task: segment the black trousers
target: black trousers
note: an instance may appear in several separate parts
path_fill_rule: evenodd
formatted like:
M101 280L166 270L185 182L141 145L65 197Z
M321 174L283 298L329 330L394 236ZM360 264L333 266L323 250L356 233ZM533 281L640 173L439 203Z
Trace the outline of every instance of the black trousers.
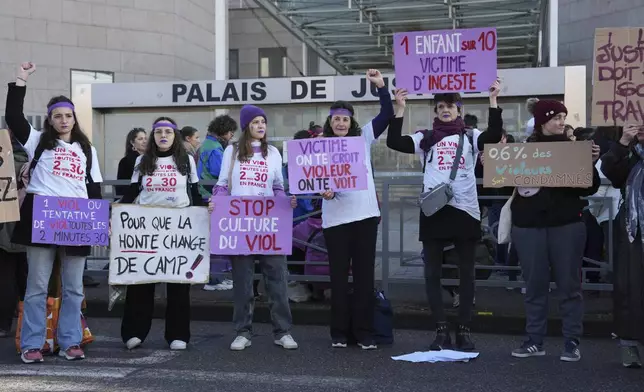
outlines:
M442 296L442 290L441 283L444 252L444 247L450 242L443 240L425 240L423 244L425 256L425 287L432 314L436 322L445 322L446 318ZM453 243L459 259L459 277L460 281L459 290L460 299L459 314L459 322L464 325L468 325L471 320L471 315L473 307L475 283L475 256L476 240L455 240Z
M127 342L131 338L136 337L144 341L150 331L154 308L155 284L141 284L137 285L129 285L127 289L124 313L121 328L121 334L123 342ZM190 284L173 284L167 283L167 302L165 318L165 339L169 343L175 340L180 340L188 343L190 338Z
M23 300L25 295L28 265L27 267L26 253L10 253L0 249L0 330L10 331L11 329L17 306L18 300Z
M330 266L331 290L331 314L330 331L332 339L348 339L352 336L360 342L372 339L373 333L374 302L374 277L375 259L378 225L378 218L374 217L325 229L323 233L327 247ZM348 280L350 268L353 276L353 293L350 297Z

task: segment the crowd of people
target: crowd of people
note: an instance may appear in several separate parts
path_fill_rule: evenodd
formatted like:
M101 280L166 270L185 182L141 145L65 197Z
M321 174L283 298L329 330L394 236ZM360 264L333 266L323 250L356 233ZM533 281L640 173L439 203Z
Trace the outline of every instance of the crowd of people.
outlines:
M546 333L549 287L552 276L560 304L565 342L559 359L570 362L581 360L580 342L583 332L582 259L589 251L592 216L604 238L604 205L585 202L584 197L610 194L618 207L614 280L615 318L625 367L641 367L638 344L644 342L644 258L642 251L644 216L644 125L635 123L612 131L588 128L568 130L566 123L567 109L561 101L530 99L527 108L533 116L526 128L526 143L593 140L592 159L594 163L592 185L587 188L504 188L493 193L510 197L511 220L501 223L501 210L506 201L481 204L478 199L477 178L481 178L484 145L514 142L503 126L503 110L499 105L500 79L490 85L487 129L479 131L477 118L467 113L460 93L437 93L432 100L433 118L427 128L410 135L401 135L406 111L407 90L395 89L394 102L380 72L371 68L365 77L376 87L380 103L379 115L360 125L351 102L334 101L323 125L296 132L295 139L357 137L365 140L366 190L344 192L323 191L318 199L297 199L288 193L288 175L279 150L268 142L267 128L270 120L263 108L245 104L237 121L226 114L213 119L203 140L196 127L180 126L167 115L153 120L149 135L144 128L133 128L126 137L124 156L118 167L118 179L130 180L130 185L116 187L117 202L176 208L202 205L212 213L220 196L289 197L294 211L294 237L302 240L295 244L294 257L324 259L319 249L326 249L329 266L295 271L287 266L287 257L262 255L212 256L210 281L204 290L233 290L235 336L229 348L238 352L251 346L254 302L258 294L255 273L262 273L269 302L274 344L290 350L299 348L291 333L292 321L288 293L288 273L329 274L331 283L320 287L331 301L330 346L342 349L354 343L366 351L378 348L374 336L374 273L380 212L369 147L387 130L386 146L401 153L418 155L423 163L423 189L419 199L419 240L423 247L426 292L436 327L429 350L476 350L471 328L475 286L475 248L481 237L482 206L488 211L489 225L511 224L512 245L499 245L496 252L498 264L518 263L525 281L526 339L510 355L520 358L545 355L544 340ZM9 295L1 297L0 334L8 336L18 296L23 302L20 335L21 360L25 363L42 362L46 328L45 304L54 259L61 258L62 303L57 328L59 355L69 360L83 359L81 312L83 297L83 273L90 248L85 246L59 246L31 242L31 232L34 195L101 199L102 177L96 150L82 131L72 101L65 96L52 97L47 106L47 119L42 130L33 129L22 112L29 78L37 69L33 62L20 64L15 82L9 83L5 116L14 144L17 178L24 178L19 222L3 224L0 233L1 275L8 283L0 285ZM151 329L155 284L128 285L121 329L122 341L129 350L142 345ZM168 284L164 336L171 350L187 349L190 339L190 284ZM441 291L444 247L453 243L458 259L460 307L456 326L447 323ZM268 172L260 184L239 181L243 168L250 160L263 162ZM175 189L140 186L160 179L155 173L161 165L178 180ZM62 163L74 168L75 176L63 175L56 168ZM218 279L219 273L232 270L232 281ZM602 177L609 179L613 187L600 188ZM206 179L217 183L214 187L198 184ZM238 127L241 135L233 142Z

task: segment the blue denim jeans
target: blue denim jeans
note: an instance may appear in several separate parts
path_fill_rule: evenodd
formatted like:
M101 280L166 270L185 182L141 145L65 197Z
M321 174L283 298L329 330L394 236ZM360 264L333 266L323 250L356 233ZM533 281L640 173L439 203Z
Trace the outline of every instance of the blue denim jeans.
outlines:
M46 335L46 306L49 282L52 271L57 248L52 247L48 248L40 247L27 247L28 272L26 290L23 306L23 316L21 330L21 350L40 349L44 346ZM57 328L57 341L61 349L65 350L74 345L80 345L82 338L82 332L80 315L83 298L83 275L86 257L65 255L65 251L61 249L61 265L62 299Z
M269 308L275 339L279 339L285 335L289 334L292 326L292 320L287 289L287 278L286 257L278 255L254 255L250 256L234 256L232 263L234 306L233 322L237 335L252 339L252 324L254 309L254 296L253 285L256 259L259 261L269 299Z

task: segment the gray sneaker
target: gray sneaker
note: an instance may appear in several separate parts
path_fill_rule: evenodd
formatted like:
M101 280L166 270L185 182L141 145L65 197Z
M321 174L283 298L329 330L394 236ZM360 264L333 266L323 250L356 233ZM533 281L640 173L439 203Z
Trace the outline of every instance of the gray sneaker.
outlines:
M545 350L543 349L541 345L537 344L530 340L523 342L521 347L512 351L512 356L518 358L526 358L536 356L545 356L546 354Z
M620 348L621 354L621 358L623 366L627 368L641 368L642 366L640 357L638 347L634 346L623 346Z
M576 362L580 360L581 356L580 351L578 347L579 346L579 342L573 339L566 341L563 354L561 354L560 359L561 361L570 362Z

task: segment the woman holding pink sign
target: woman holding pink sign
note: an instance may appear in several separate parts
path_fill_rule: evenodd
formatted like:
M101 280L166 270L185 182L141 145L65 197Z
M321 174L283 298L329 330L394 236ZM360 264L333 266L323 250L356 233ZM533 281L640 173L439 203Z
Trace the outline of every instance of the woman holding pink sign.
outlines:
M355 113L352 105L344 101L337 101L332 104L323 131L325 137L362 137L365 141L365 165L367 169L367 189L348 192L335 192L328 190L323 193L322 216L322 225L330 262L331 288L331 320L330 331L333 348L346 348L350 340L355 339L360 347L365 350L377 349L373 334L374 304L374 274L376 245L380 211L374 183L370 150L371 146L387 128L394 113L390 93L380 72L374 69L369 69L366 78L377 87L381 109L376 117L361 127L354 117ZM353 277L353 296L349 295L348 277L351 269Z
M119 203L135 203L141 205L179 208L191 206L200 206L205 204L199 193L196 164L191 154L186 151L181 134L174 120L168 117L160 117L154 121L147 145L145 153L137 158L130 185ZM122 339L128 349L133 349L142 344L149 332L153 316L155 283L128 285L121 328ZM185 350L190 339L190 284L167 283L167 303L165 319L165 338L172 350Z
M476 187L475 166L477 157L487 143L499 143L503 134L502 110L497 106L497 97L500 91L500 81L498 80L489 88L489 102L488 129L484 132L474 130L469 136L463 118L463 101L459 93L443 93L434 95L434 118L431 130L419 131L412 135L401 136L407 90L396 90L397 113L391 123L387 139L387 146L399 152L420 155L423 163L423 192L419 200L421 206L419 226L419 239L422 243L425 256L425 286L432 314L437 324L435 340L430 344L430 350L452 349L452 341L444 310L441 282L445 246L453 243L459 258L459 286L460 304L455 343L457 349L465 351L475 350L475 346L470 336L470 323L474 299L475 279L475 250L478 241L481 237L480 212Z
M45 343L46 329L46 302L48 287L56 253L60 252L61 261L62 298L57 331L57 341L60 348L59 355L69 360L84 359L85 355L80 345L82 340L81 317L81 307L84 296L83 289L83 275L86 258L91 252L90 246L59 246L32 242L33 209L34 195L88 199L102 199L100 184L102 178L95 149L78 124L74 106L69 98L62 96L52 97L47 106L47 115L42 131L35 130L24 117L23 108L27 81L36 69L35 64L27 62L20 65L15 83L9 83L5 114L7 124L15 137L24 147L30 160L29 173L30 178L26 189L27 193L21 206L20 217L12 236L12 243L27 246L28 274L21 329L21 358L24 363L35 363L44 361L41 351Z
M266 197L281 196L286 197L282 172L282 157L277 148L268 144L266 132L267 116L261 108L251 105L245 105L240 111L240 126L242 133L239 142L228 146L224 152L220 174L217 184L213 189L213 197L209 204L209 212L214 210L217 196L262 196ZM297 349L298 345L291 335L292 319L287 290L286 255L233 255L232 267L234 300L233 321L237 335L229 349L240 352L251 345L253 312L255 298L253 290L253 283L255 260L259 260L269 298L269 307L273 327L274 343L286 349ZM291 199L291 206L295 209L297 202L294 195Z

